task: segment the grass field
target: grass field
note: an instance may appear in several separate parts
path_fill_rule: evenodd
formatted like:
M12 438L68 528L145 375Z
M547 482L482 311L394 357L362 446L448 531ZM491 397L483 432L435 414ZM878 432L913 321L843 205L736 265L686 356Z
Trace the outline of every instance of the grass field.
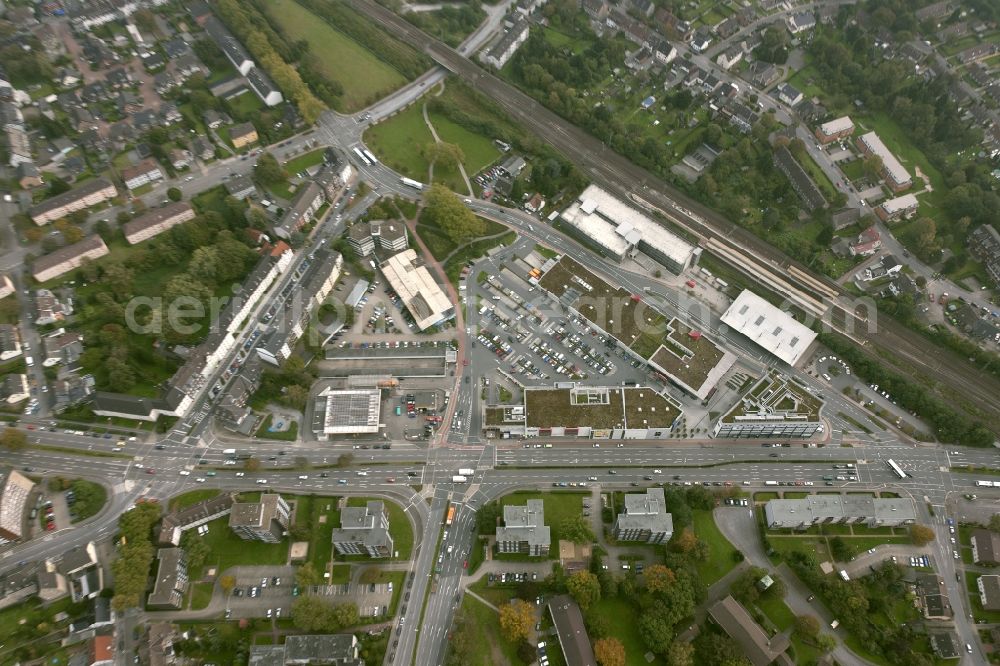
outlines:
M715 523L712 512L705 510L698 510L693 512L693 527L697 538L708 545L709 557L698 565L699 574L703 583L707 586L720 579L737 564L732 554L735 550L719 530Z
M296 525L308 527L310 532L308 559L317 571L324 572L331 561L333 548L331 540L332 530L340 525L340 514L338 508L338 498L326 496L301 496L295 498L296 504L295 521Z
M463 164L467 173L471 177L496 160L501 154L491 139L472 132L458 125L449 119L439 114L429 113L429 118L440 138L444 142L454 144L461 147L465 157Z
M421 151L425 145L432 142L433 138L423 119L420 104L414 104L385 121L374 126L365 132L364 141L371 151L387 166L403 175L426 183L429 177L428 164Z
M921 151L912 143L905 130L898 125L889 115L879 114L854 118L858 128L856 136L868 131L875 131L889 149L913 177L916 185L920 184L916 177L914 166L918 167L929 180L934 190L939 193L947 191L942 174L934 167L930 163Z
M468 666L499 666L503 664L514 666L522 666L523 662L517 657L515 645L505 640L500 633L498 614L485 604L469 595L464 595L460 611L472 628L470 644L475 647L470 650Z
M642 666L646 664L661 664L665 662L661 659L656 657L652 662L647 662L644 655L647 650L638 625L638 608L634 603L619 597L600 599L593 607L592 611L608 620L609 634L620 640L625 648L625 665L630 666Z
M285 33L307 42L314 62L321 73L331 80L336 81L343 87L344 93L340 100L340 111L349 113L362 108L405 83L404 77L365 48L292 0L272 0L265 5L268 14ZM350 63L350 67L345 67L344 63Z
M220 491L217 489L199 489L186 492L171 499L169 503L169 511L178 511L193 505L199 502L210 499L219 495Z
M284 165L285 170L291 175L305 170L311 167L322 163L325 150L324 148L320 148L288 160Z
M468 261L485 255L487 251L502 244L508 245L516 239L516 234L512 231L498 237L488 238L465 245L448 260L444 266L446 274L451 282L457 286L462 269Z

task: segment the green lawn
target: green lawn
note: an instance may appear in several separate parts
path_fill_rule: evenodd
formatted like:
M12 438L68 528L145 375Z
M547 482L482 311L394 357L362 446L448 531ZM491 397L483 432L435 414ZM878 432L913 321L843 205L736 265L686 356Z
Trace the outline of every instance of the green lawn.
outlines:
M292 175L302 172L311 167L322 163L325 148L320 148L304 154L303 154L288 161L284 166L286 172Z
M429 112L429 118L439 137L442 141L460 146L465 156L463 164L468 175L472 176L494 162L501 154L493 142L491 138L474 133L455 123L442 115Z
M451 282L457 286L459 279L462 270L469 261L485 255L487 251L502 244L507 245L513 243L516 238L515 232L511 231L501 236L477 241L464 246L453 255L444 265L445 272Z
M389 514L389 528L393 541L394 549L398 552L400 560L407 560L411 557L414 539L411 524L401 506L392 501L383 500ZM347 501L348 506L365 506L368 501L377 498L351 497Z
M405 78L376 55L322 19L292 0L272 0L265 5L267 13L285 33L308 43L310 56L320 73L343 86L344 93L340 100L341 111L350 113L364 107L399 87L405 82Z
M210 499L219 495L220 490L216 489L197 489L186 492L171 499L168 506L170 511L177 511L189 507L202 501Z
M720 579L736 565L736 561L733 556L735 550L725 537L721 533L716 525L711 511L705 510L695 510L693 514L693 525L696 537L708 545L709 551L708 559L698 564L699 574L703 583L707 586Z
M212 551L207 563L207 567L216 566L218 574L231 567L241 565L282 565L287 562L289 543L285 541L273 544L256 541L245 541L236 536L228 526L229 517L225 516L207 523L209 531L203 538Z
M331 576L328 580L327 583L331 585L344 584L348 583L350 579L351 565L347 564L336 564L331 567Z
M561 538L561 525L565 519L582 515L582 498L590 497L590 493L584 492L546 493L525 491L513 493L500 499L502 505L525 505L528 499L543 499L545 524L550 527L551 535L551 542L556 545ZM550 550L550 559L558 559L558 548L553 546Z
M424 146L433 142L433 138L422 116L422 105L417 103L365 131L364 140L371 151L390 168L406 176L422 182L427 182L429 177L428 164L422 153Z
M191 586L190 599L190 610L201 610L207 607L211 601L214 585L213 583L196 583Z
M469 589L481 597L498 607L508 602L516 596L516 585L488 585L488 577L484 576L474 583Z
M471 629L472 638L468 666L497 666L505 661L512 666L524 666L522 661L517 657L515 645L505 640L500 633L498 614L485 604L469 595L464 595L460 612L466 617Z
M619 639L625 648L626 666L642 666L646 664L661 664L665 662L658 657L648 663L644 657L647 649L638 624L638 610L636 605L628 600L617 597L599 600L593 607L593 611L607 620L609 625L609 635Z
M263 104L257 96L252 91L248 90L247 92L227 100L226 102L234 118L238 121L246 121L250 119L255 112L257 112L263 108Z
M271 432L269 429L273 421L273 414L268 414L254 436L261 439L267 439L285 441L296 441L298 433L298 422L293 422L289 425L288 430Z

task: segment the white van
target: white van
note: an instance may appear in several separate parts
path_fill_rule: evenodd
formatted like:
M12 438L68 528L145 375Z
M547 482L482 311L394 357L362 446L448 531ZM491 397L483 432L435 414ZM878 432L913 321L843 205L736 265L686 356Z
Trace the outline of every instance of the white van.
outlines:
M358 471L357 474L357 476L367 476L369 472L365 471Z
M187 470L182 470L178 473L182 476L190 476L191 472Z
M26 356L25 360L26 362L27 367L33 367L34 363L33 358L30 356Z

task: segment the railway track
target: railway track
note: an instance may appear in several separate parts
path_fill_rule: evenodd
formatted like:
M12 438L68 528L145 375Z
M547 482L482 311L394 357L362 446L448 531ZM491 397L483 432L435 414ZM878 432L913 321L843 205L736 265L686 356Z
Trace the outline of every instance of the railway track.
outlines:
M811 305L805 310L814 312L821 307L840 315L841 323L830 320L835 329L860 343L862 351L871 358L890 363L898 372L912 377L916 369L921 376L932 377L937 384L927 387L951 404L959 397L970 403L989 427L1000 430L1000 382L982 372L958 354L934 345L919 334L886 317L879 318L870 331L867 317L859 317L845 301L855 298L831 279L811 273L808 268L756 236L663 182L659 177L633 164L591 135L552 112L518 89L484 70L467 58L429 36L371 0L349 0L351 5L400 38L428 55L439 64L491 99L509 115L552 145L608 189L625 198L641 197L664 212L668 218L698 238L701 245L713 244L725 248L729 258L720 256L727 264L740 271L747 270L737 257L752 257L772 273L777 272L796 294L784 294L792 301Z

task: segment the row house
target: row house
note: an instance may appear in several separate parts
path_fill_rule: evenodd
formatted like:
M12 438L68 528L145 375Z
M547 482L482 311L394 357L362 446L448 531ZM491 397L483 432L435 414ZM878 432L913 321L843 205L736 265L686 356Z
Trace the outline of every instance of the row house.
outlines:
M139 163L122 169L121 174L122 179L126 187L130 190L134 190L145 185L164 178L164 173L156 162L151 159L146 159Z
M55 402L54 409L58 413L72 406L88 400L94 394L95 380L91 374L80 375L74 372L64 373L60 374L52 386L53 395Z
M311 181L298 189L278 225L274 230L275 235L287 240L304 226L312 221L315 214L324 202L324 194L322 189L315 183Z
M40 226L61 218L73 212L95 206L111 199L117 195L117 190L111 182L103 178L98 178L87 182L73 189L45 200L30 209L29 214L34 222Z
M187 202L179 201L169 203L160 208L149 211L126 223L122 228L125 237L128 243L133 245L149 239L178 225L191 220L196 216L193 207Z
M62 275L81 266L86 260L93 260L105 256L110 252L101 237L95 234L76 243L65 247L43 256L35 260L32 266L32 277L39 282L44 282Z

